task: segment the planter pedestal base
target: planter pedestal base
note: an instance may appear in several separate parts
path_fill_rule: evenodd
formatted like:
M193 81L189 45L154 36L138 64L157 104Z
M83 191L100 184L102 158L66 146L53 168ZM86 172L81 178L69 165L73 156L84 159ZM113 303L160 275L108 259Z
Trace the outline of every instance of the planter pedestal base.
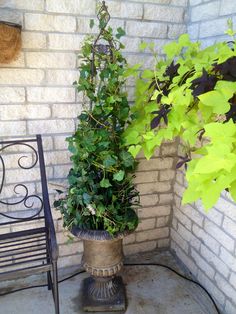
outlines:
M101 312L120 311L124 311L126 307L125 289L121 276L116 276L118 277L108 278L90 277L83 280L82 293L82 298L83 310L87 312Z

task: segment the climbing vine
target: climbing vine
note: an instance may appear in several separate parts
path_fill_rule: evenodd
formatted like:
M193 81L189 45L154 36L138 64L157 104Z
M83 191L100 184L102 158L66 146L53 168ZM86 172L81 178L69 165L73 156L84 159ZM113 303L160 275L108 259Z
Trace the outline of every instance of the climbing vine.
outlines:
M64 224L67 228L78 227L82 229L105 230L113 235L124 230L133 230L137 227L138 219L134 208L139 202L138 193L133 184L133 173L137 163L124 144L123 134L129 115L130 109L125 88L126 77L124 74L127 67L126 61L121 52L124 47L119 40L125 33L122 28L118 28L114 36L112 27L106 27L109 20L105 3L98 12L99 24L99 37L90 36L84 41L80 57L81 62L79 79L74 84L79 92L84 93L84 110L78 118L78 125L74 134L67 139L71 155L72 167L68 175L69 187L65 195L53 204L60 209L63 216ZM93 27L95 22L91 21L89 26Z

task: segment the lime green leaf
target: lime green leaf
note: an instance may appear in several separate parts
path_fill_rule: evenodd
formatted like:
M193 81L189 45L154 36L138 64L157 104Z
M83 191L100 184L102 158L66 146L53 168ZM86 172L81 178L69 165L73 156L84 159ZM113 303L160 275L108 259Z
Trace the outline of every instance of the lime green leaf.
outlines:
M233 167L235 164L236 160L234 161L233 159L227 158L227 159L212 155L208 155L198 160L198 162L194 170L194 173L202 174L206 174L221 171L219 170L224 169L229 172L230 172Z
M208 106L212 107L212 111L215 113L219 114L223 114L229 111L230 107L228 100L221 92L217 91L211 91L198 96L198 97L202 103L206 106Z
M156 100L158 96L162 94L162 92L158 90L155 90L151 98L151 100Z
M138 132L134 130L127 130L126 134L125 135L125 139L127 144L129 145L138 144L140 140L140 137Z
M144 143L143 143L142 147L144 154L144 155L148 161L152 156L153 156L155 148L155 144L154 146L153 144L151 149L149 144L148 146L148 144L150 142Z
M154 75L153 71L149 70L144 70L142 74L142 78L147 79L149 79L150 77L150 79L154 77Z
M182 199L182 204L186 204L191 203L195 201L200 198L201 193L198 191L196 191L196 187L194 186L189 185L187 189L184 191Z
M191 45L191 43L190 39L189 34L182 34L179 38L179 40L178 40L181 45L184 46L188 46L190 43Z
M142 64L138 64L134 65L135 66L129 68L125 71L123 75L125 76L123 77L128 77L132 75L135 76L139 75L138 74L138 70L140 69L141 65Z
M203 205L206 210L210 209L216 203L220 196L221 191L222 191L221 187L220 187L213 181L211 181L208 185L206 189L203 189L201 197Z
M146 49L148 45L148 43L144 42L143 42L139 45L139 49L142 51Z
M236 84L235 82L223 81L218 81L215 88L217 90L223 94L228 101L235 93L236 91Z
M129 147L129 151L134 158L135 158L140 151L142 147L140 146L142 145L133 145Z
M205 136L209 137L213 140L215 141L219 141L223 142L226 137L234 137L236 133L236 126L232 120L227 121L229 122L222 124L224 123L214 122L204 125L205 132Z
M151 113L156 110L158 109L158 105L157 105L156 101L152 101L154 102L149 102L147 106L145 106L144 110L146 114Z
M232 37L234 37L235 33L236 35L236 31L234 31L233 27L233 23L232 18L230 18L227 20L227 24L228 26L229 27L227 31L225 31L225 33Z
M168 44L163 47L163 49L165 53L168 57L168 58L172 59L175 56L179 54L181 50L181 46L177 43L176 42L172 42Z

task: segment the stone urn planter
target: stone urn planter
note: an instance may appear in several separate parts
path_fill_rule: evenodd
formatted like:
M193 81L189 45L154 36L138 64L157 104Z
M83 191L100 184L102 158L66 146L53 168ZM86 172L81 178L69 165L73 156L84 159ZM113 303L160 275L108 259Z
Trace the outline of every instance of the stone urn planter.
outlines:
M83 295L82 294L83 309L86 311L96 312L97 311L124 311L126 306L125 301L125 288L121 277L116 275L122 268L124 256L123 253L123 248L122 244L124 236L128 235L128 232L120 233L113 237L107 232L100 230L82 230L74 227L72 230L73 235L83 240L84 250L82 261L83 266L87 272L92 275L83 281L82 291Z

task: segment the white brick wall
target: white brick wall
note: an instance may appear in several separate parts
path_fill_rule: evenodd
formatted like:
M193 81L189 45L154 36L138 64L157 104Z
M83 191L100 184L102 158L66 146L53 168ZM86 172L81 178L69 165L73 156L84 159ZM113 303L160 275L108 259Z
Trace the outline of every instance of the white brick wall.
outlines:
M223 33L227 28L227 19L232 18L235 24L236 20L235 12L236 14L236 5L235 1L229 0L211 0L207 1L203 0L190 0L190 5L188 11L189 14L188 19L188 31L192 39L201 39L204 46L213 43L217 40L227 39L227 36Z
M89 28L89 18L96 18L95 11L97 0L25 0L9 1L0 1L0 8L11 2L11 7L15 8L23 22L22 43L23 48L19 59L8 65L0 64L0 126L2 138L26 136L40 133L44 136L45 157L47 166L50 193L54 193L53 184L58 183L64 183L70 166L69 156L65 139L69 135L74 131L76 124L76 118L81 111L82 96L77 95L72 84L78 76L77 57L84 35L95 32ZM154 159L147 163L141 155L141 162L137 174L136 182L141 192L141 199L142 207L138 211L141 221L140 225L136 232L125 240L125 253L131 253L169 246L169 231L171 208L173 197L173 181L175 174L173 170L176 146L169 143L163 146L156 154ZM107 0L111 16L110 26L125 28L127 35L122 39L126 46L125 55L131 63L145 62L143 67L151 67L154 61L148 52L140 53L139 44L143 41L155 40L158 51L171 38L176 38L187 29L184 21L186 9L186 0L163 0L153 1L143 0L133 1ZM80 242L66 245L67 238L63 235L62 221L58 220L59 214L53 210L60 248L60 254L59 267L71 265L79 263L83 248ZM128 80L129 99L133 100L133 92L134 80ZM12 176L8 179L9 183L18 180L17 173L12 169ZM53 194L50 198L53 203Z

